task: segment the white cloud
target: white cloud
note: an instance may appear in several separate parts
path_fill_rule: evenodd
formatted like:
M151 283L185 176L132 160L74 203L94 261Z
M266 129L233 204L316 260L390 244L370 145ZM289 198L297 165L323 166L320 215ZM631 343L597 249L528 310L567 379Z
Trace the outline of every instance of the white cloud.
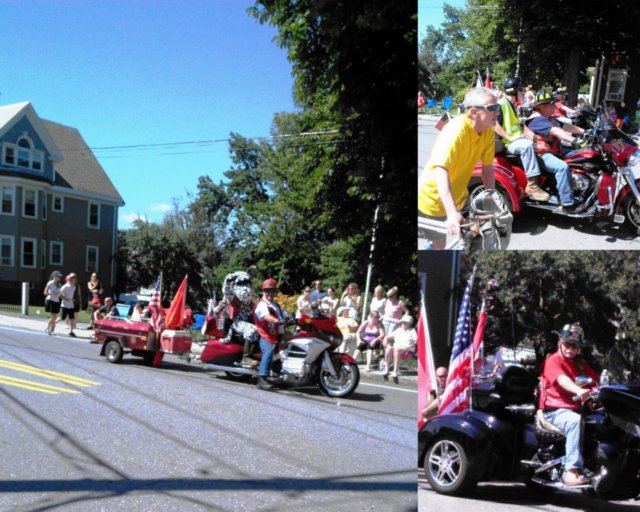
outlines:
M139 220L148 221L147 217L145 215L141 215L137 213L121 213L120 216L120 221L125 223L128 224L132 224L134 221Z
M169 211L172 209L171 205L164 203L160 203L158 204L150 205L149 210L155 212L162 212L164 213Z

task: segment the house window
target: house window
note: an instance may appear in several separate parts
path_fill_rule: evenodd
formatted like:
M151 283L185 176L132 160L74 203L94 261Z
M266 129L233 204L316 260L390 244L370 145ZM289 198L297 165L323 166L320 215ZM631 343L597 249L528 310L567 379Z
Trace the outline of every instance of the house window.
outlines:
M47 220L48 195L47 193L43 193L42 210L42 220Z
M1 206L0 213L6 215L15 215L15 210L14 206L15 202L15 188L11 186L6 186L4 187L0 187L1 191L1 199L2 203Z
M37 194L35 190L23 189L23 217L36 218L37 216Z
M41 268L45 268L46 266L46 250L47 244L46 240L42 240L41 243Z
M0 235L0 266L5 266L14 267L14 237L12 236Z
M21 254L22 259L21 264L22 267L31 268L36 268L37 248L37 243L36 239L30 238L21 238L22 249Z
M99 204L93 203L89 203L88 214L88 227L93 228L100 228L100 211Z
M98 267L99 247L95 246L88 245L86 249L86 271L90 273L94 272L98 272Z
M2 145L2 160L4 165L14 167L18 167L36 171L42 173L44 165L44 151L35 150L32 141L24 134L18 139L17 144L12 144L4 142Z
M64 246L63 242L52 241L50 244L50 265L54 266L55 265L63 265L63 258Z
M52 210L55 212L62 213L64 210L64 200L62 196L53 196L52 205Z

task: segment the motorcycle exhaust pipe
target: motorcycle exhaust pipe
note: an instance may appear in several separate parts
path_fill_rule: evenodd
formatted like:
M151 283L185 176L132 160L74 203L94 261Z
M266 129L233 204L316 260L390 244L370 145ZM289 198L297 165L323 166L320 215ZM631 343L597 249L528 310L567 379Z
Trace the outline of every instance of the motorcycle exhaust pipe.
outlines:
M215 370L228 371L236 373L247 374L252 375L256 375L257 373L255 369L252 369L240 367L232 367L214 364L204 363L202 366L203 369L208 370Z

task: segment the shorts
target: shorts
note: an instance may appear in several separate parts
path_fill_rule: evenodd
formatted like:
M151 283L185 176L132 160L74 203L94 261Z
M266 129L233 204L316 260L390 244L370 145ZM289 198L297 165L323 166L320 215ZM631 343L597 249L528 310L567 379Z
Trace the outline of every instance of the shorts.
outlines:
M57 314L60 310L60 302L58 301L53 301L49 299L48 298L45 302L45 311L50 313L53 314Z
M74 312L78 313L80 310L80 302L78 301L74 301L74 309L73 307Z
M74 308L68 308L62 307L61 310L62 311L61 315L61 319L64 320L68 317L70 319L74 319L75 317L75 313Z
M372 342L362 341L358 344L357 349L361 351L365 351L370 349L372 350L377 348L381 346L381 340L377 340Z

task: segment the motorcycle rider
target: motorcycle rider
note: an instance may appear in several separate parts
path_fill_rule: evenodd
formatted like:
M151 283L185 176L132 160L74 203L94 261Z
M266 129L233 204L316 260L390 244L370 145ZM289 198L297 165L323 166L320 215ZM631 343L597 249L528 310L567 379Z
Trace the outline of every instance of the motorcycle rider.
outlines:
M565 212L575 212L582 206L576 202L573 196L570 170L568 164L562 160L562 154L561 141L567 141L576 147L577 141L571 134L584 134L584 129L571 125L561 125L553 116L555 109L553 95L544 89L537 92L533 105L534 111L525 122L525 134L532 142L546 169L554 174L562 208Z
M278 285L276 279L270 278L263 282L262 287L262 296L253 312L254 323L258 329L260 337L259 343L261 348L262 356L259 367L258 387L265 390L270 390L274 387L265 379L269 374L274 351L278 342L279 337L284 331L283 325L284 317L283 311L274 299L277 292Z
M575 116L576 112L575 110L570 108L564 103L566 99L566 87L559 87L553 92L555 100L554 104L555 108L554 117L560 122L564 124L573 124L570 118L571 117Z
M516 77L508 77L504 83L504 95L498 102L501 108L497 122L494 128L497 137L506 147L506 151L510 154L519 155L523 165L527 179L527 184L524 194L537 201L549 201L549 194L540 188L540 177L541 173L532 141L524 136L516 110L515 106L517 99L517 95L521 90L520 80Z
M464 205L468 196L467 188L475 165L478 161L482 160L482 178L485 188L493 190L495 186L493 165L494 151L494 136L493 127L496 122L499 106L493 92L486 88L475 88L467 92L463 101L464 113L447 123L438 136L428 163L420 178L418 186L418 207L420 214L440 221L444 220L449 236L461 239L460 224L463 218L460 212Z
M586 400L590 393L590 389L577 386L574 380L580 375L586 375L592 378L595 383L599 383L599 377L594 371L579 355L580 349L586 346L582 327L576 323L569 323L558 333L559 337L557 351L546 359L543 364L540 387L541 391L539 403L539 408L543 410L545 419L563 431L566 437L564 471L562 478L565 485L572 486L585 484L589 481L582 473L581 435L582 435L580 410L582 402ZM574 401L576 395L580 400Z

